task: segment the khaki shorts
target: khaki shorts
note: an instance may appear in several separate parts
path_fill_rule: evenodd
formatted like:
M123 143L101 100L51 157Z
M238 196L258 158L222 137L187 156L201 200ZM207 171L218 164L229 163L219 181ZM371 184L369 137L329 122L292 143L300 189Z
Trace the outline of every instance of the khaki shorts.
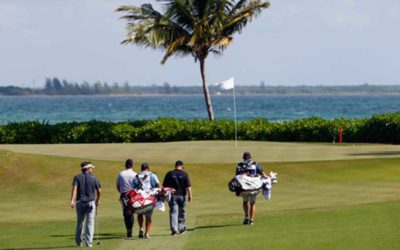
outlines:
M244 191L240 193L240 195L243 199L244 202L250 202L255 203L257 198L257 196L259 192L257 191L255 191L249 192Z
M145 213L144 214L145 217L147 218L151 218L153 213L154 208L153 210L152 208L152 210L150 210Z

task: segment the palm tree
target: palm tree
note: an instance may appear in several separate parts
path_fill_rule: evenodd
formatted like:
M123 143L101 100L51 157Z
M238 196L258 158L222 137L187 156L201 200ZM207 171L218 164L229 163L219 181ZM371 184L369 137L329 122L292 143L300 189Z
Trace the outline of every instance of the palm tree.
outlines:
M220 55L231 44L234 33L240 33L247 24L265 8L269 7L269 3L261 0L158 0L162 6L163 12L156 11L151 4L144 4L139 7L133 6L121 6L115 11L128 13L120 18L127 20L127 38L121 43L126 44L134 44L144 48L160 49L166 52L160 63L165 63L169 57L173 55L180 56L190 55L194 57L195 62L199 61L204 94L209 120L214 120L214 114L207 84L205 70L205 61L209 54L215 54Z

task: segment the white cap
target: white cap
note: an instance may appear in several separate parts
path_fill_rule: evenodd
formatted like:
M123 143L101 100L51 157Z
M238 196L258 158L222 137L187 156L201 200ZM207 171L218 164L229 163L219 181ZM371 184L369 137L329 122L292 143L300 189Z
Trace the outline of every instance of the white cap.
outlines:
M95 168L95 166L90 163L86 165L81 168L82 169Z

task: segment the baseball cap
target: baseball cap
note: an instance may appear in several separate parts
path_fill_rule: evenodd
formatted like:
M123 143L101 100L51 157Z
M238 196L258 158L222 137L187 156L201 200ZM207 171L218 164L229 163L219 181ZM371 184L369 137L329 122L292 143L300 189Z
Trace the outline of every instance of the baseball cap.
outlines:
M149 169L149 164L145 162L146 163L142 163L141 166L141 171L143 171L147 169Z
M175 162L175 167L179 166L183 166L184 165L183 161L179 160Z
M243 153L243 159L247 160L250 159L251 159L251 156L250 152L247 151Z

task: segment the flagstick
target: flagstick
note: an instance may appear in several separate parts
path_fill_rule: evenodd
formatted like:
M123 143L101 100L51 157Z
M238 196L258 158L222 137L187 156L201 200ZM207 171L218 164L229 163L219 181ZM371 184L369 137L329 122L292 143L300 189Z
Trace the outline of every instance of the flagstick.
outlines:
M233 95L234 113L234 119L235 133L234 138L235 136L235 148L237 148L237 143L238 145L237 138L238 140L237 131L237 122L236 105L236 99L235 90L234 77L232 77L229 79L224 81L219 84L222 89L224 90L228 90L233 89Z
M235 148L237 148L237 124L236 109L236 105L235 90L235 86L233 89L233 94L234 110L234 117L235 133Z

